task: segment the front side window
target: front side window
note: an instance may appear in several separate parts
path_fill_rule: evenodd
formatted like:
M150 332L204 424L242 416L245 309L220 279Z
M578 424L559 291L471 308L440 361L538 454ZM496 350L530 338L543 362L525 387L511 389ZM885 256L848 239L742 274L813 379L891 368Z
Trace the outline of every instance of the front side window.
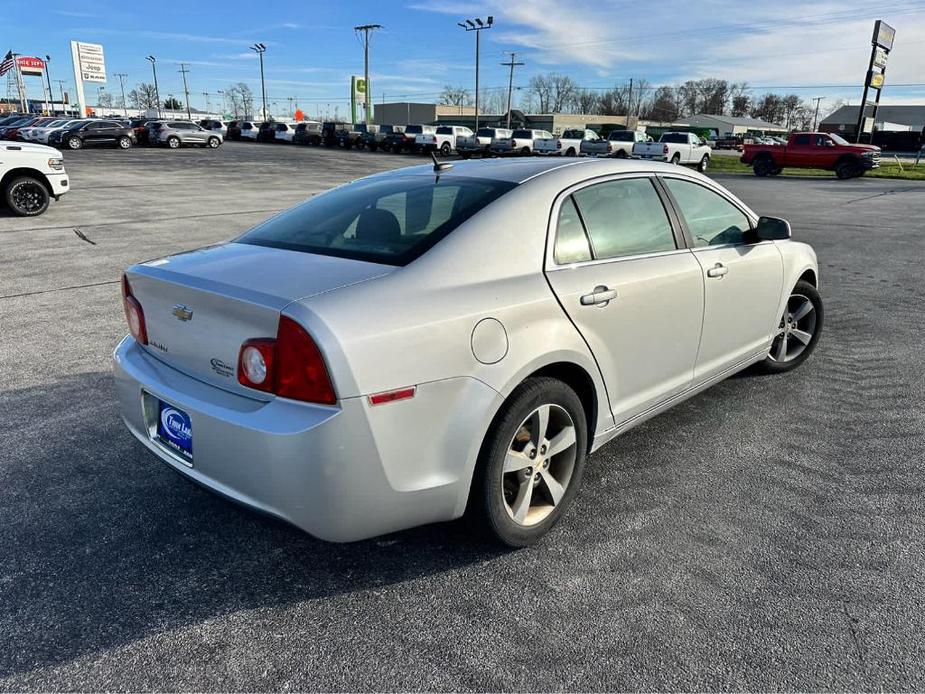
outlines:
M675 199L685 220L696 247L740 243L745 242L745 233L750 230L749 220L740 209L715 192L699 184L674 178L665 178L664 182Z
M635 178L596 184L580 190L573 194L578 209L585 224L592 248L594 258L603 259L673 250L677 247L669 219L652 182L647 178Z
M567 264L586 261L591 259L591 253L587 235L572 198L570 197L565 200L560 208L558 219L554 257L557 264Z
M394 265L405 265L421 255L473 215L517 185L504 181L460 177L398 176L389 178L357 181L318 196L269 220L238 238L236 242Z
M810 144L810 134L802 134L798 135L794 138L794 145L806 146Z

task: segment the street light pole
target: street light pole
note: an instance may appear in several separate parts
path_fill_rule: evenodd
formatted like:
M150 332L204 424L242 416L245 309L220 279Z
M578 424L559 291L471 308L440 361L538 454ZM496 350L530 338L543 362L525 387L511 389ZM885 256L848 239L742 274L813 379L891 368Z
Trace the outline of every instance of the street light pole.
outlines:
M510 67L509 85L507 105L507 122L506 126L509 130L511 126L512 93L513 89L513 75L515 66L522 66L526 64L523 62L515 62L516 52L510 52L511 60L506 63L501 63L501 65Z
M261 88L263 111L263 119L268 121L267 114L267 109L265 85L263 56L266 51L266 46L261 43L256 43L249 48L258 54L260 62Z
M364 83L365 87L364 100L364 121L367 125L370 124L371 100L371 95L369 77L369 33L383 27L379 24L368 24L353 27L355 31L364 31Z
M156 68L156 57L150 55L145 58L151 63L152 67L154 82L156 102L158 118L159 120L161 117L161 104L159 96L159 92L157 79Z
M124 116L127 120L128 117L127 112L127 104L125 96L124 85L124 79L129 76L125 73L115 73L115 76L119 78L121 94Z
M53 96L50 77L50 71L49 64L51 61L50 55L46 55L45 64L45 71L49 97L49 116L53 115L54 110L53 103Z
M479 67L480 45L480 34L482 30L491 28L494 20L492 16L488 16L485 23L479 17L474 20L466 19L465 23L459 22L458 25L466 31L476 31L476 36L475 88L475 129L477 132L479 125Z

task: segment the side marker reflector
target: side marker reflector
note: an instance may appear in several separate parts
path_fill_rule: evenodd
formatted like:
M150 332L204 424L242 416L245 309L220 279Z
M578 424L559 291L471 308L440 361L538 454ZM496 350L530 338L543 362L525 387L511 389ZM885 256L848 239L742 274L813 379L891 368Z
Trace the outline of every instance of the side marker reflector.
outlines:
M374 394L368 396L368 401L370 405L378 405L401 400L413 398L416 390L415 386L403 388L391 391Z

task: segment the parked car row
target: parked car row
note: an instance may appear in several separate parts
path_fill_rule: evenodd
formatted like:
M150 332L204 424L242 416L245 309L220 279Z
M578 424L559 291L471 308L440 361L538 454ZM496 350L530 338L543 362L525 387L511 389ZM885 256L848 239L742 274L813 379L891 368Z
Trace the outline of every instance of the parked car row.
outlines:
M9 140L21 142L31 142L75 149L79 149L85 146L113 146L123 149L131 148L136 142L132 129L122 121L91 118L85 119L27 116L11 116L0 121L0 140Z

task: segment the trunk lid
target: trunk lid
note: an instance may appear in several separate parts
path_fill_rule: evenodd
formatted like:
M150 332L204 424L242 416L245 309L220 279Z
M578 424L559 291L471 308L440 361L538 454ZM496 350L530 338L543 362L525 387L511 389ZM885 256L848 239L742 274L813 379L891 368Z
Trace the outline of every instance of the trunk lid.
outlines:
M280 311L291 302L384 275L396 270L392 266L245 244L229 243L135 265L126 271L133 294L142 306L149 342L145 349L159 360L190 376L232 392L269 400L272 395L244 387L237 380L237 361L241 344L250 338L276 337Z

